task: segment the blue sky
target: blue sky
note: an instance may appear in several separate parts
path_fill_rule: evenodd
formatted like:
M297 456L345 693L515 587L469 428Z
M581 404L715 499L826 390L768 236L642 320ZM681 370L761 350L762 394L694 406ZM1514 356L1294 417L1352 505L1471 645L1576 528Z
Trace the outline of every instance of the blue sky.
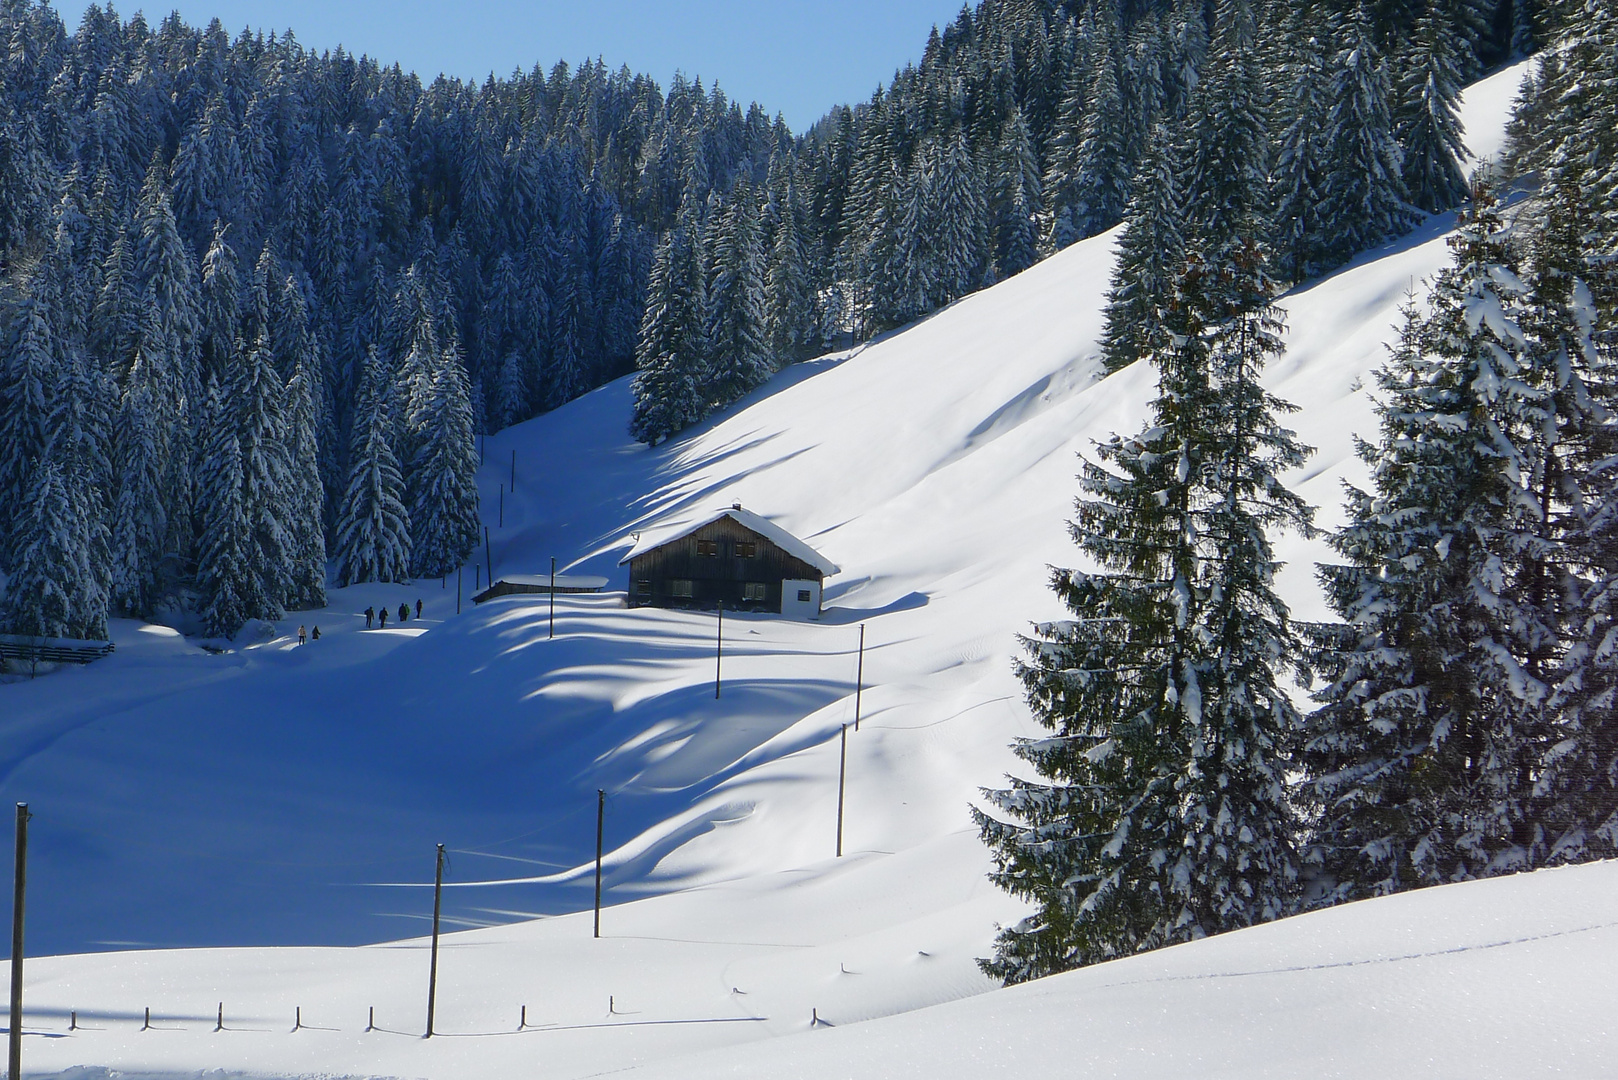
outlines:
M139 8L154 22L172 6L193 24L218 16L233 36L246 26L268 30L291 27L302 44L319 50L341 45L415 70L427 81L441 71L480 80L492 70L497 74L600 55L615 69L621 62L655 77L665 88L675 69L703 77L705 87L717 79L729 96L783 113L792 129L800 131L834 105L864 98L906 61L919 60L930 26L948 22L960 9L960 0L618 0L467 0L451 3L422 0L166 0L153 6L122 0L114 5L126 17ZM56 1L71 30L87 5Z

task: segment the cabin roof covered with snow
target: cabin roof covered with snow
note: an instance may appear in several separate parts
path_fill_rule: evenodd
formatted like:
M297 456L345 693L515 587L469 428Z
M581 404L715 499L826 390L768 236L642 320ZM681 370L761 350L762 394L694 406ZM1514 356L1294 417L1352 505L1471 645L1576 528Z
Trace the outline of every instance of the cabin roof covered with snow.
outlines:
M728 517L744 527L766 538L788 554L817 569L828 577L840 573L840 568L808 544L773 522L755 513L734 505L698 518L680 518L662 523L640 533L630 551L620 560L619 565L625 565L646 552L687 536L712 523Z

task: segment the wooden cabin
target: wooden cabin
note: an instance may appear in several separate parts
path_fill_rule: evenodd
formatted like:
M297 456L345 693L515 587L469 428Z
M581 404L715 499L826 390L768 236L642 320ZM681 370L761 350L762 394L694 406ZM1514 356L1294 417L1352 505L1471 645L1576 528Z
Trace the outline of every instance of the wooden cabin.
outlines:
M839 572L839 568L804 542L771 521L735 505L704 518L642 535L620 565L629 565L628 605L714 610L722 604L726 610L772 612L795 618L814 619L820 616L823 579Z

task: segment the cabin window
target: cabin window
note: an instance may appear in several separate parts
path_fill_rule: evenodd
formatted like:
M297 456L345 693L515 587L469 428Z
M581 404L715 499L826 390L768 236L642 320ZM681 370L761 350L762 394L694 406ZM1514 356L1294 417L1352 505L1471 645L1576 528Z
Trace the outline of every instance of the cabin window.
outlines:
M716 540L697 540L697 554L700 556L708 556L717 557L719 554L719 542Z
M672 579L670 583L672 597L688 599L693 597L693 582L688 579Z
M744 584L743 593L743 599L749 601L763 601L766 597L766 587L764 583L756 583L750 582Z
M812 597L811 590L807 589L799 589L797 592L797 598L798 602L805 603L811 602Z
M753 558L757 556L757 546L756 542L748 541L741 541L736 543L736 553L738 557L745 558Z
M635 583L635 591L637 596L646 597L652 595L652 584L650 580L637 580Z

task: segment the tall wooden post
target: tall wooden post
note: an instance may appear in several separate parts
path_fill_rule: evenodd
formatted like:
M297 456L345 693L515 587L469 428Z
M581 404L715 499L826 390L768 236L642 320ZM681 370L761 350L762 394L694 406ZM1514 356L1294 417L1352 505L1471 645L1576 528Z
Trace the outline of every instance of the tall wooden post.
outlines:
M865 625L863 622L860 626L859 653L858 658L856 694L856 705L854 725L856 731L859 731L861 711L861 698L863 682L863 656L865 636Z
M486 552L486 569L489 586L492 588L493 584L492 569L492 551L489 536L489 529L485 524L484 528Z
M840 762L837 819L836 848L836 857L842 857L843 839L844 799L846 781L846 751L848 726L845 722L841 727L840 748Z
M598 806L596 840L594 918L594 928L593 937L599 938L602 880L602 864L604 825L604 789L598 789Z
M437 847L437 859L436 866L429 983L429 992L427 1011L426 1037L431 1038L434 1033L437 965L438 961L442 880L445 857L445 846L440 843Z
M718 621L716 635L716 661L715 694L716 699L720 699L721 693L722 636L723 616L723 602L720 601L718 607Z
M549 602L550 606L549 623L549 637L554 639L554 621L556 586L556 558L551 556L550 591Z
M23 1012L24 906L26 886L27 823L30 817L26 803L18 803L16 809L15 866L11 961L9 1056L9 1080L21 1080L21 1043Z

